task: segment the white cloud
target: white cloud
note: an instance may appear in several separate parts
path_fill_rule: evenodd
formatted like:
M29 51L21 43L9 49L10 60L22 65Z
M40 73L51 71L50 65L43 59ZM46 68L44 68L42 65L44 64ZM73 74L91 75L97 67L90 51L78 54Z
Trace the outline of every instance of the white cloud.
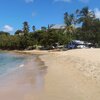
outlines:
M26 3L33 3L35 1L33 0L25 0Z
M99 18L100 20L100 9L96 8L94 10L96 18Z
M3 28L3 31L10 32L14 31L13 30L13 27L9 25L5 25Z
M72 0L54 0L54 2L70 2Z

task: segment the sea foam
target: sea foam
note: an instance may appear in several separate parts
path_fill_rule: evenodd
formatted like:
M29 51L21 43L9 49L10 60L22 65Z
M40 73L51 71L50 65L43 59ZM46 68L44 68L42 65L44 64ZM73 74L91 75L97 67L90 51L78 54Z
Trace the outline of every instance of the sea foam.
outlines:
M24 64L22 64L19 66L20 68L24 67Z

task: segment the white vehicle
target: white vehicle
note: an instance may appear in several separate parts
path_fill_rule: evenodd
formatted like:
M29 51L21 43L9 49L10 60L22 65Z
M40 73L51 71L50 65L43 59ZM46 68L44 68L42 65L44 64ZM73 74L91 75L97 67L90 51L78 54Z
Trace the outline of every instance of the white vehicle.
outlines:
M72 40L68 45L68 49L69 49L82 48L87 48L85 42L84 41L76 40Z

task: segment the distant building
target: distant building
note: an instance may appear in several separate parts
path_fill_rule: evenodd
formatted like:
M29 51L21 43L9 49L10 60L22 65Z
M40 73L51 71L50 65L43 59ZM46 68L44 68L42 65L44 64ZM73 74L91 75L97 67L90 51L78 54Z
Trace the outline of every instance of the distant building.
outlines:
M24 32L21 32L17 35L22 36L24 35Z
M15 35L19 35L20 36L24 35L24 32L21 30L17 30L15 33Z
M50 29L65 29L66 27L66 25L62 24L52 24L51 26L50 24Z

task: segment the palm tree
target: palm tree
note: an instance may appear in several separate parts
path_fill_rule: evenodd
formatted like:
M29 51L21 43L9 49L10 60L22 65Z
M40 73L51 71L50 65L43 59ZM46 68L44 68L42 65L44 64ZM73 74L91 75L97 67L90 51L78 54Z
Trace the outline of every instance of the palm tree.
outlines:
M46 31L48 29L44 26L42 26L41 29L42 31Z
M71 35L74 33L75 29L74 25L75 23L75 19L74 14L68 14L67 11L64 15L64 21L66 25L66 27L64 33L69 33Z
M70 26L75 23L75 18L73 14L70 14L70 15L66 12L64 15L64 24L65 22L66 26Z
M85 27L86 28L90 25L91 25L93 20L95 17L95 15L93 11L89 10L89 8L87 7L85 7L81 10L76 10L76 13L78 18L77 22L79 23L83 23L82 24L83 29Z
M36 28L33 24L32 29L34 33L36 29Z
M28 22L25 21L23 24L23 29L24 35L27 35L29 32L29 27Z

